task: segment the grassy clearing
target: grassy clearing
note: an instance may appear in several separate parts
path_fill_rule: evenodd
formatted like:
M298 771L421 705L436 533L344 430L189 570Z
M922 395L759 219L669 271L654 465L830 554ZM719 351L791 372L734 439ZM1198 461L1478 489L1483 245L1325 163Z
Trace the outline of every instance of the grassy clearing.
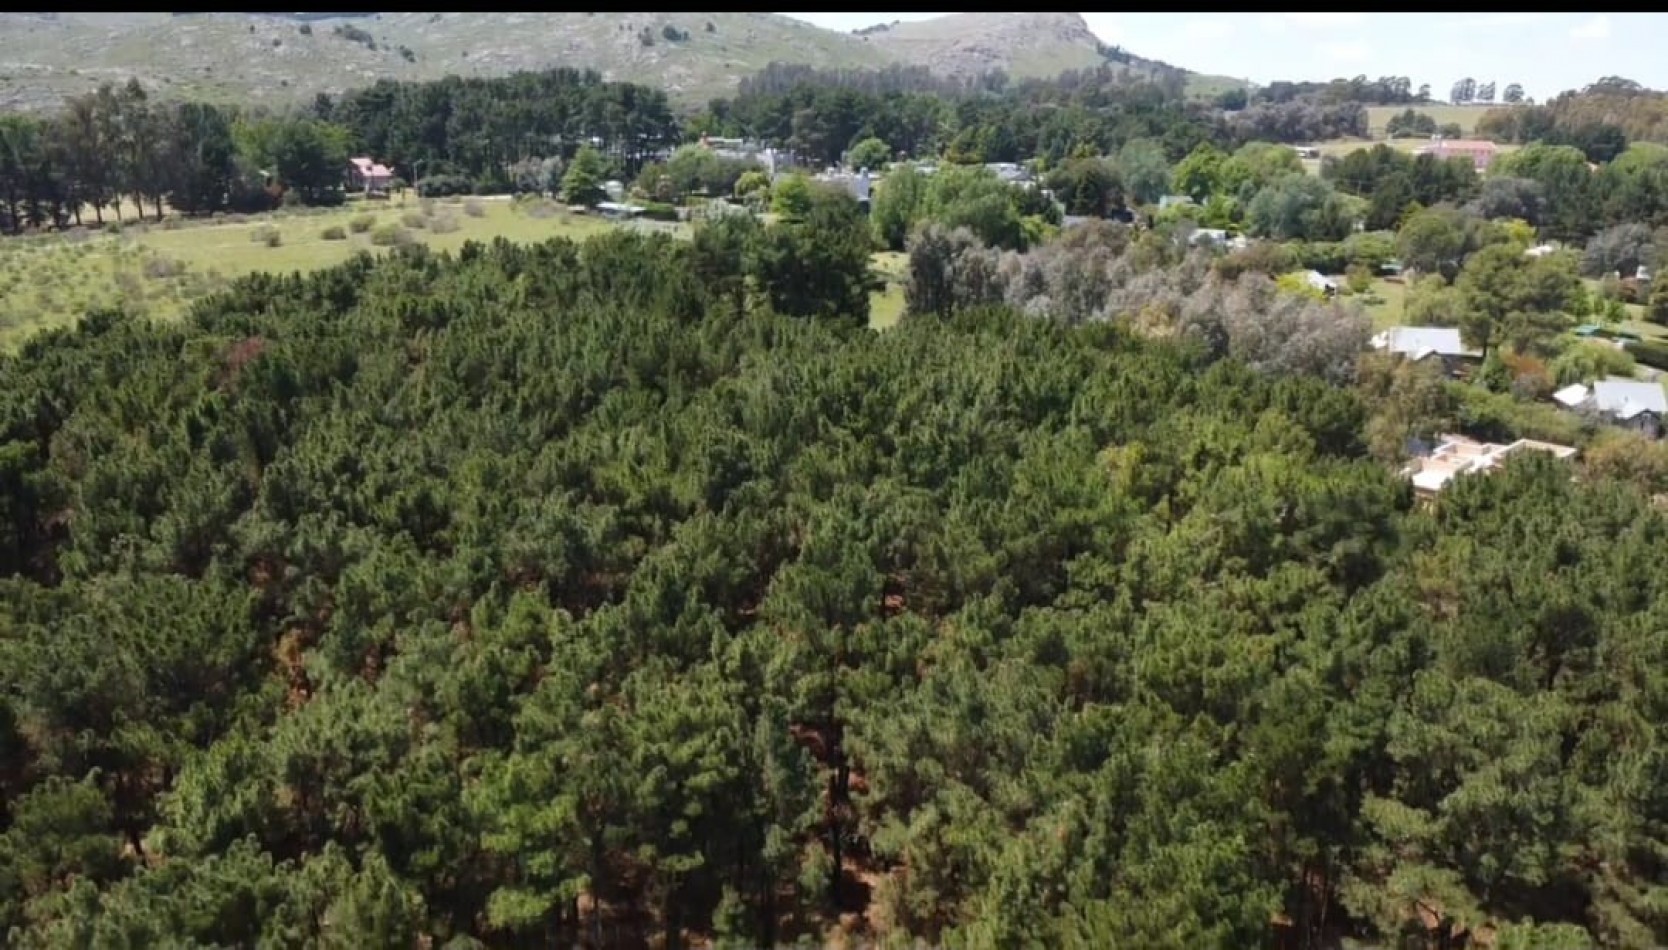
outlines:
M0 347L9 348L35 330L71 324L91 309L117 306L162 320L179 316L192 302L249 273L307 271L339 264L361 251L379 252L397 244L422 243L436 250L457 251L468 240L487 241L499 237L522 243L557 237L582 238L614 226L601 219L570 215L553 204L474 199L422 202L413 198L406 202L357 203L341 209L284 212L241 218L233 215L202 222L171 220L160 224L130 225L117 234L89 230L0 241Z
M1367 106L1369 129L1381 133L1391 118L1411 108L1417 113L1429 115L1439 126L1451 123L1458 125L1463 134L1469 135L1473 133L1479 119L1491 109L1504 107L1498 104L1476 105L1428 104L1407 106Z
M874 255L872 268L884 281L884 288L871 295L870 314L870 327L877 329L884 329L894 326L902 317L905 304L905 286L907 279L907 255L899 252L881 252Z
M1645 307L1640 304L1623 304L1629 317L1622 327L1638 333L1643 337L1654 338L1668 335L1668 329L1644 321ZM1601 281L1590 278L1583 278L1582 283L1590 294L1597 295L1601 288Z
M1401 323L1405 310L1406 284L1377 278L1368 290L1368 294L1375 298L1373 302L1366 302L1357 297L1347 298L1362 302L1363 310L1371 320L1375 330L1381 330Z
M1245 81L1226 76L1201 74L1194 73L1187 76L1185 83L1185 92L1189 97L1199 100L1211 100L1230 90L1245 88Z

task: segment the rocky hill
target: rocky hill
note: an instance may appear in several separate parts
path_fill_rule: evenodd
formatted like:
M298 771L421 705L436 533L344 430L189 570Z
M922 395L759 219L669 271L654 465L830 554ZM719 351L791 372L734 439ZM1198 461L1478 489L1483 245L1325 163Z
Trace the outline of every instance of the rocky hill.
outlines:
M836 69L923 63L939 73L965 75L1000 67L1019 77L1048 75L1107 62L1150 73L1162 66L1102 45L1077 13L955 14L924 22L878 26L856 33L835 32L771 13L0 13L0 108L43 108L104 81L135 77L161 93L228 101L282 102L363 85L380 78L431 79L451 74L471 76L564 66L598 69L608 77L657 85L685 103L700 103L733 90L741 77L776 61Z

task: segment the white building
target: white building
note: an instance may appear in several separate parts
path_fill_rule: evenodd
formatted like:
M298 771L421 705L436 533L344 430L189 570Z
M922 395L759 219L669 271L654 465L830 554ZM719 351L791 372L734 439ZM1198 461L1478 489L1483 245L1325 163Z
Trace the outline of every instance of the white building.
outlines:
M1511 456L1523 451L1542 451L1561 459L1570 459L1578 453L1577 448L1533 440L1521 439L1508 445L1484 443L1461 435L1443 435L1441 442L1429 455L1413 459L1403 470L1402 474L1411 480L1417 492L1423 495L1437 494L1460 474L1488 472L1500 466Z
M1613 377L1594 382L1592 386L1572 385L1554 393L1552 399L1568 409L1594 412L1613 424L1654 437L1661 436L1663 416L1668 415L1668 398L1660 382Z

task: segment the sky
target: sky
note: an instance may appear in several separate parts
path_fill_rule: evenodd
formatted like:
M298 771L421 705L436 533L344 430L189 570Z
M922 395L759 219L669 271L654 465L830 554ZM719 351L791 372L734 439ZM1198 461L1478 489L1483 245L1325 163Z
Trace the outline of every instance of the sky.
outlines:
M1481 82L1520 83L1528 96L1543 100L1606 76L1621 76L1656 89L1668 88L1668 13L1305 13L1082 13L1089 26L1102 40L1135 54L1199 72L1244 78L1263 85L1277 79L1316 80L1356 76L1409 76L1414 86L1429 82L1434 96L1445 99L1455 80L1469 76ZM784 15L843 31L890 21L927 19L943 13L789 13Z

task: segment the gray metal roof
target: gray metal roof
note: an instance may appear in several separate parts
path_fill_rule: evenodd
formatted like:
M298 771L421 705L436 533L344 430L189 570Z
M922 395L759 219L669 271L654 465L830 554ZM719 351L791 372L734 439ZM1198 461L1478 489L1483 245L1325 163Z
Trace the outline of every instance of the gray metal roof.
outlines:
M1600 411L1624 420L1633 418L1642 412L1649 412L1660 416L1668 414L1668 398L1659 382L1647 382L1616 377L1596 381L1593 385L1594 404Z
M1374 339L1374 346L1416 359L1433 354L1443 356L1473 356L1475 352L1464 346L1459 329L1454 328L1401 326L1390 328Z

